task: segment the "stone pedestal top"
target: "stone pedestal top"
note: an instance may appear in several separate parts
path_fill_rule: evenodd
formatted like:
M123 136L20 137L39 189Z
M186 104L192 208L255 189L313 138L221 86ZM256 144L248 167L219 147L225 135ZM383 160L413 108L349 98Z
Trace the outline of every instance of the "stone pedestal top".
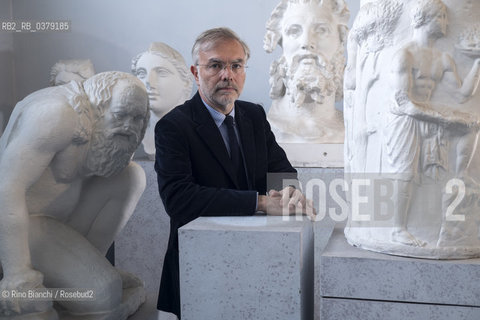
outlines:
M305 217L287 217L252 216L248 217L200 217L179 229L179 252L182 319L227 319L234 320L257 319L300 320L311 320L313 315L313 223Z

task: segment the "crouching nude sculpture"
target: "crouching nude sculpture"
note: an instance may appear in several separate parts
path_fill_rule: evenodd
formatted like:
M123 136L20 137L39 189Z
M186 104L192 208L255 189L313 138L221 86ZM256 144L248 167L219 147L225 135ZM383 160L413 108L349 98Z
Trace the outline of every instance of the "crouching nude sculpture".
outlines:
M0 257L4 275L0 282L0 292L35 290L45 288L90 289L93 295L93 299L54 300L48 300L0 298L0 318L45 320L50 319L125 319L137 310L146 297L140 280L111 266L104 257L113 240L129 219L145 187L145 174L140 166L130 160L141 141L148 123L148 96L142 83L134 75L118 72L105 72L94 76L83 82L73 81L67 84L48 88L32 93L16 105L5 131L0 140Z

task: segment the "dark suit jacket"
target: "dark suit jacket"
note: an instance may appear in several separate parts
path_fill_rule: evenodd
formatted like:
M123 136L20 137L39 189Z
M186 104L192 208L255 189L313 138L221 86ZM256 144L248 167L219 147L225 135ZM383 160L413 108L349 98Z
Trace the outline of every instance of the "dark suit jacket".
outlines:
M155 130L156 156L155 169L158 175L159 192L166 210L170 218L170 237L164 264L157 308L180 315L179 269L178 254L178 228L201 216L224 216L253 215L256 209L257 193L265 194L267 190L267 172L284 172L297 173L286 157L285 153L278 145L267 121L265 112L261 106L243 101L235 101L235 120L237 124L244 154L249 190L238 190L238 184L235 177L235 172L220 132L197 92L192 99L174 109L158 121Z

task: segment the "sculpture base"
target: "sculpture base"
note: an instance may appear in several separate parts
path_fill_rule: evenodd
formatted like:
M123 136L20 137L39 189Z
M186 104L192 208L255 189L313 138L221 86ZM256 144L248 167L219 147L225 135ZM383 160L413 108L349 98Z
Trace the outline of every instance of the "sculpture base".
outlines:
M449 246L441 247L427 244L423 246L415 246L390 242L386 247L385 242L375 240L379 238L388 240L393 232L393 228L369 228L369 230L360 227L358 228L348 228L344 231L349 244L356 247L385 254L431 259L463 259L480 258L480 245L476 246L470 246L466 247L462 246ZM370 238L365 236L366 231L376 234L377 238L372 237ZM383 236L378 236L380 234Z
M336 228L327 246L320 259L320 291L321 295L320 309L321 319L365 319L376 320L384 319L387 312L389 319L411 319L416 320L433 319L480 319L480 259L441 261L400 257L371 252L350 246L345 239L342 229Z

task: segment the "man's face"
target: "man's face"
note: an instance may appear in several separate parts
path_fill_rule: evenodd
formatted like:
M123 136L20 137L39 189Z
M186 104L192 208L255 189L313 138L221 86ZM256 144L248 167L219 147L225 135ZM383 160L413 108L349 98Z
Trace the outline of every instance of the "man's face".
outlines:
M237 40L222 40L205 50L199 50L198 66L192 66L191 70L195 78L202 99L209 105L222 113L227 114L232 110L234 103L238 98L242 92L246 76L245 69L236 72L232 70L231 66L237 64L246 65L246 56L242 46ZM219 63L229 65L224 69L215 74L208 66Z
M340 44L340 38L337 23L333 20L331 10L314 3L300 4L294 4L290 3L284 15L281 26L283 55L285 56L288 64L291 64L293 59L297 56L303 56L302 63L309 64L314 63L308 55L323 55L327 61L331 60L337 49Z
M182 96L185 86L176 68L169 60L164 58L159 55L146 52L141 56L136 65L136 75L146 86L150 103L151 110L156 116L160 118L170 110L181 102Z

